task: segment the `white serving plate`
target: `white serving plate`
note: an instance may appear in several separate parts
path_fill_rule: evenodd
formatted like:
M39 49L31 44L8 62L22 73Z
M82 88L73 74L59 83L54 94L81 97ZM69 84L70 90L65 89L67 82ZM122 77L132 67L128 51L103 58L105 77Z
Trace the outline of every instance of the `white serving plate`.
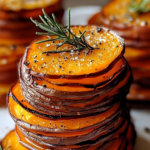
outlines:
M135 145L134 150L150 150L150 133L145 132L145 127L150 128L150 110L142 110L132 109L130 115L131 113L131 117L135 126L135 127L137 134L136 144ZM71 24L74 25L85 25L87 24L87 20L95 13L100 11L101 7L99 6L86 6L82 7L77 7L71 8ZM0 108L0 140L10 131L13 129L14 129L15 125L11 118L10 117L7 108ZM63 20L64 20L64 24L67 25L67 12L66 10Z

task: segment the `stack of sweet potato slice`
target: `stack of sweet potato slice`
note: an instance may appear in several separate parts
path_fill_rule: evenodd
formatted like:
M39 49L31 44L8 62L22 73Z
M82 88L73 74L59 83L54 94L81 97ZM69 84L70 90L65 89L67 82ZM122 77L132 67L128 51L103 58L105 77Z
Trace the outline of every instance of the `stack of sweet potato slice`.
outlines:
M36 38L35 31L37 30L30 20L29 18L31 17L38 18L39 14L41 14L42 13L41 8L44 7L50 15L54 11L59 21L61 21L62 16L63 12L61 4L61 0L57 0L53 1L49 0L45 2L45 0L42 0L37 3L37 1L34 1L30 2L26 0L12 1L6 0L4 1L0 1L0 103L2 103L4 99L5 101L6 94L12 83L16 82L18 76L17 73L17 64L20 58L23 54L25 50L27 45Z
M136 12L132 12L129 10L129 6L131 2L131 0L126 0L122 1L118 0L112 0L109 4L104 7L101 12L96 14L89 20L89 24L93 24L98 25L105 26L109 28L114 30L114 31L125 39L126 49L126 51L125 56L130 65L132 69L134 79L134 83L131 85L130 92L127 97L129 101L128 101L130 105L138 107L145 106L150 103L150 64L150 31L150 12L140 14Z
M126 105L126 94L128 93L132 78L129 67L123 56L124 52L124 45L123 40L114 33L107 29L94 26L76 26L71 27L71 31L78 36L86 30L85 34L85 38L88 44L89 44L96 49L91 50L87 49L81 50L72 50L73 46L66 44L59 47L57 51L55 49L62 41L51 41L44 43L36 44L36 42L53 38L56 38L53 36L43 36L28 47L22 59L19 64L19 80L11 89L8 96L8 106L10 114L16 124L16 134L14 130L6 136L1 143L3 149L7 150L8 145L10 146L10 150L20 149L21 150L27 149L36 150L110 150L132 150L135 138L135 132L128 113ZM55 50L53 53L46 52L50 50ZM65 50L69 50L71 51L61 52ZM16 145L12 145L15 141Z

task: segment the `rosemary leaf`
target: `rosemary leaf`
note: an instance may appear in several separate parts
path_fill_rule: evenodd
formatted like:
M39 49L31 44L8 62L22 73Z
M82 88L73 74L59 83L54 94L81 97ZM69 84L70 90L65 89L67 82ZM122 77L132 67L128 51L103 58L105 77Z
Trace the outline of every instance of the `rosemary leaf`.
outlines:
M40 32L36 32L37 35L49 35L49 33Z
M70 39L70 7L68 10L68 36Z
M46 19L50 26L54 26L54 24L52 20L45 11L43 8L42 11L44 15L45 19Z
M39 17L44 24L47 25L48 25L46 21L45 21L41 15L39 15Z
M150 11L150 8L146 8L149 3L150 5L150 1L148 0L142 0L138 3L136 3L136 0L131 0L131 2L129 6L129 11L134 12L141 13L145 13Z

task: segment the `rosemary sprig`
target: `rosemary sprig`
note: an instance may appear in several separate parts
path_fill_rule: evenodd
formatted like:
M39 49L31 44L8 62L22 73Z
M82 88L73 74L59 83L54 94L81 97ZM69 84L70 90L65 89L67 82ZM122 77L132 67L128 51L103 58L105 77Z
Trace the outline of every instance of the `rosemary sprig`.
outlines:
M68 9L68 27L62 25L58 23L58 22L54 14L52 14L52 20L48 14L43 10L45 9L42 9L44 16L44 18L41 16L38 17L41 19L42 23L39 22L30 18L33 23L40 28L47 32L36 32L37 35L53 35L58 37L56 38L55 38L43 40L36 42L37 44L40 43L51 41L62 40L63 42L58 44L55 50L44 52L42 53L50 53L54 52L57 53L62 52L66 52L74 50L82 50L87 49L91 50L96 49L87 44L85 38L84 33L85 35L86 30L82 32L80 31L79 30L80 36L76 36L72 31L71 33L70 26L70 9ZM73 45L74 49L61 51L61 50L58 51L57 49L63 45L66 44Z
M141 0L138 4L137 2L137 5L135 1L137 0L131 0L130 6L129 7L129 11L134 12L141 13L145 13L150 11L150 6L148 9L147 6L149 3L150 5L150 0Z

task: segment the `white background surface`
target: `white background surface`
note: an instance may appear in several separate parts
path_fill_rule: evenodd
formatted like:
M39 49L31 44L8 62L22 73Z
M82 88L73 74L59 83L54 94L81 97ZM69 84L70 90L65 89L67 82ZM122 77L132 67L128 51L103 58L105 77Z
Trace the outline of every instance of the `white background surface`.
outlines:
M150 110L137 110L133 109L132 111L131 109L131 116L134 123L137 134L136 144L135 145L134 150L150 150L150 133L145 132L145 127L150 128ZM72 21L71 19L71 24L75 25L82 24L84 25L87 24L87 21L91 15L99 11L101 7L97 6L84 6L86 7L81 7L71 8L71 15ZM7 109L5 108L0 108L0 141L10 130L14 129L14 123L10 117ZM67 20L67 13L65 13L64 20L65 24Z

